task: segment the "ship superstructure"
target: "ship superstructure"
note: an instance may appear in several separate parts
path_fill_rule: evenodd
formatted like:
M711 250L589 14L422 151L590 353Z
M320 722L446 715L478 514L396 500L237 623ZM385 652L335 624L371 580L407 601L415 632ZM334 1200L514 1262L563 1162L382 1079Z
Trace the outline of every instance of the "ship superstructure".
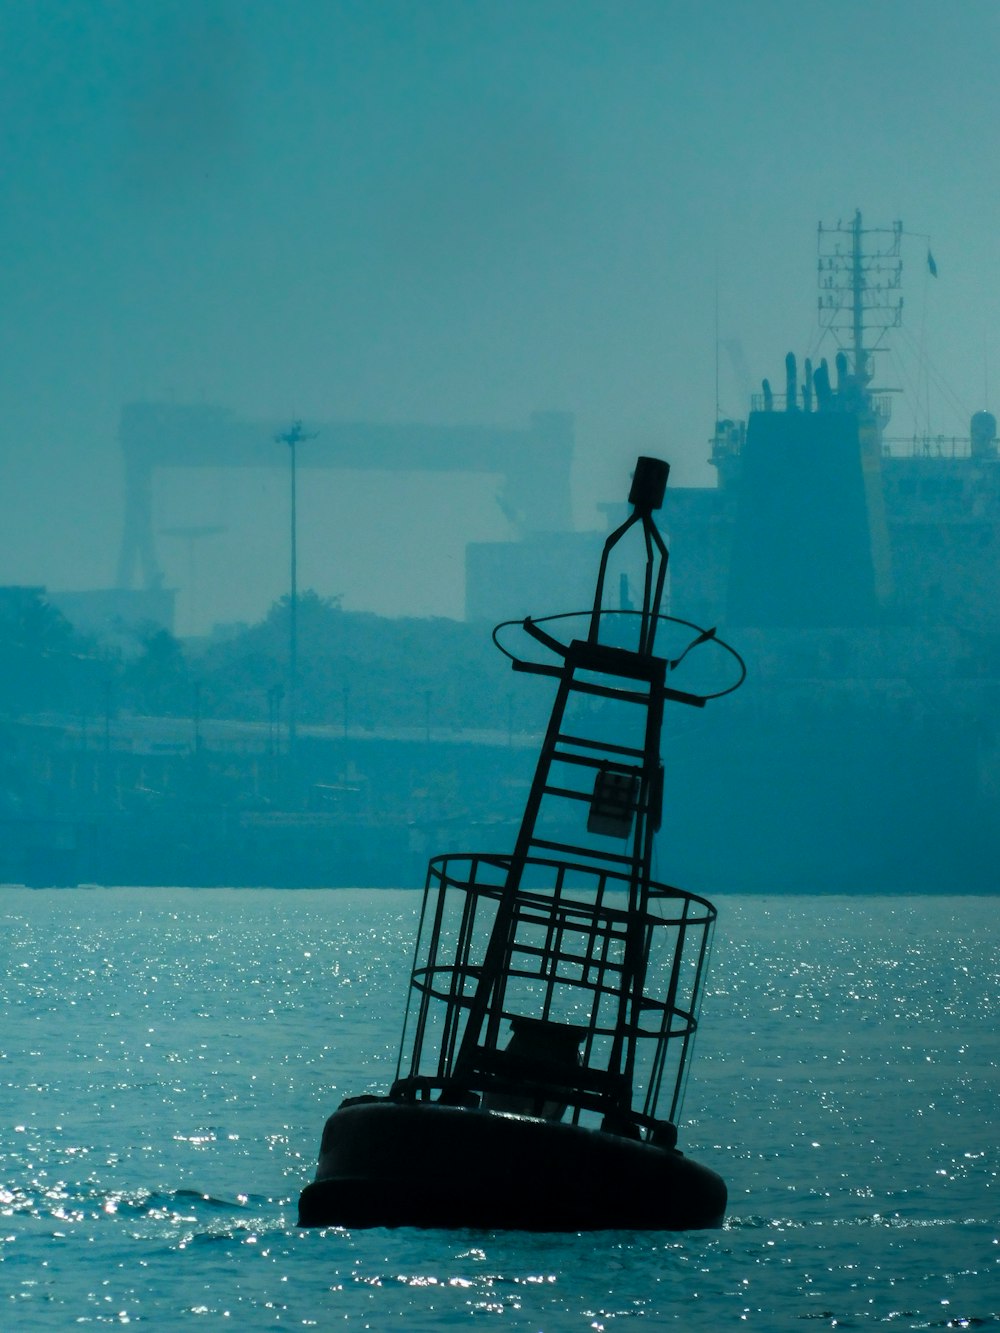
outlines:
M877 382L878 354L887 350L888 335L902 323L902 224L871 229L857 211L851 223L818 228L819 324L838 344L833 367L805 359L800 376L795 356L787 357L783 392L776 392L766 379L746 422L719 421L713 437L711 459L719 478L714 501L699 504L689 493L678 492L679 524L691 517L677 549L702 548L715 555L714 580L708 594L720 619L806 628L815 623L846 627L862 623L901 626L953 625L976 635L1000 632L1000 474L995 417L985 409L973 413L967 437L927 433L905 437L891 434L892 397L899 390ZM769 532L778 579L799 584L814 559L829 567L829 540L855 564L865 564L865 592L837 596L806 612L793 601L761 620L758 608L744 600L745 541L740 529L764 508L776 519ZM682 585L678 585L681 613L710 611L704 604L685 605ZM718 529L708 541L708 525Z

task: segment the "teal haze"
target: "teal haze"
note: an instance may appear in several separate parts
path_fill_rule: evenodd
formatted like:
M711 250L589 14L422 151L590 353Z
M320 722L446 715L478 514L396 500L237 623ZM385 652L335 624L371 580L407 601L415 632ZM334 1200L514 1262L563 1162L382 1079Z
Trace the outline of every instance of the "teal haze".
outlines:
M712 484L707 444L716 410L738 417L761 377L815 348L815 227L862 210L872 224L904 219L904 328L895 345L909 363L882 362L880 376L909 390L893 428L965 433L971 411L997 405L998 268L995 80L1000 61L1000 10L987 0L834 5L517 0L513 3L317 3L55 0L0 8L4 294L0 443L4 482L0 582L87 589L112 584L122 522L122 477L115 432L122 404L138 399L220 404L249 419L524 424L535 409L562 409L576 415L575 522L600 527L596 502L614 498L637 451L670 457L678 484ZM353 609L461 616L463 543L509 535L489 478L304 473L299 579ZM155 504L158 533L190 525L225 529L190 551L178 536L158 536L169 584L188 588L196 564L197 603L178 604L182 633L222 620L257 619L287 586L286 479L277 469L232 476L165 475ZM383 514L392 540L372 536Z

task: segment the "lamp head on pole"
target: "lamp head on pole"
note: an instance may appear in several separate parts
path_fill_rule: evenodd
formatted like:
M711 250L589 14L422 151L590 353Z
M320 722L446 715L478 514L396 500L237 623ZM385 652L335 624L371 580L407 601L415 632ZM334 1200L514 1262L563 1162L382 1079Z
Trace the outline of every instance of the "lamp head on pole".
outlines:
M649 514L662 507L669 474L669 464L663 460L641 455L637 460L628 500L639 514Z
M306 440L316 438L317 432L304 432L302 419L295 419L287 431L276 434L274 438L276 443L285 443L293 450L297 444Z

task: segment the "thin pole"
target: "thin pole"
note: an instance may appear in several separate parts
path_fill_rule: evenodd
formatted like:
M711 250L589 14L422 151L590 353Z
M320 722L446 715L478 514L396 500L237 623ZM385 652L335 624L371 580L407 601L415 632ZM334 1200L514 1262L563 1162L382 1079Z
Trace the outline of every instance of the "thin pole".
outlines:
M296 745L297 703L297 668L298 646L297 621L297 498L296 447L301 432L296 422L287 437L290 448L290 593L289 620L289 691L288 720L289 754L293 755Z
M719 327L719 286L718 255L716 255L715 278L714 327L715 351L715 391L714 418L713 427L717 433L721 413L720 404Z
M852 275L854 371L860 382L864 382L867 371L867 359L864 347L864 327L863 302L865 283L863 264L863 241L862 218L860 210L856 210L852 231Z
M293 755L296 746L297 728L298 638L297 547L297 444L303 440L315 438L315 434L307 434L303 432L301 420L295 420L288 431L275 437L276 442L288 444L290 451L290 576L288 706L288 743L289 757Z

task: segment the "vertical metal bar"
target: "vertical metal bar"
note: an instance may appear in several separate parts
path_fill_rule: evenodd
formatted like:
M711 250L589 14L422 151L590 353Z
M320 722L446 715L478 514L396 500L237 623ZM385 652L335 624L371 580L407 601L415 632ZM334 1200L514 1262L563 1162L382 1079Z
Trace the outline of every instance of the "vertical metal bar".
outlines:
M636 1045L641 1018L643 984L649 944L644 943L648 890L651 874L654 822L650 817L650 796L659 766L665 663L661 663L658 671L652 672L649 684L644 752L639 801L635 821L634 862L629 887L629 921L626 929L625 964L622 992L621 1026L623 1030L622 1071L630 1097L636 1061Z
M448 997L445 1003L445 1014L440 1048L439 1075L444 1078L450 1074L457 1028L461 1010L461 995L468 966L468 956L471 933L474 928L475 914L478 898L477 880L478 876L478 858L472 857L464 886L465 896L455 949L455 963L452 969Z
M414 992L414 979L419 960L424 923L427 907L431 880L434 874L434 864L432 860L428 865L416 937L410 984L408 990L403 1022L403 1033L397 1062L396 1075L397 1081L401 1076L403 1054L407 1047L406 1039L409 1022L411 1005ZM419 1038L415 1044L419 1050Z
M542 747L491 935L484 957L481 976L471 1003L456 1063L456 1076L460 1077L471 1062L480 1038L484 1021L490 1012L490 1027L488 1034L495 1042L500 1013L491 1013L491 1003L496 1008L496 992L503 984L503 965L509 957L515 920L516 898L528 856L571 685L571 668L564 668Z
M608 536L603 547L599 568L588 636L588 642L592 644L598 642L603 599L603 593L608 561L611 551L629 528L641 518L639 511L634 511L630 517Z
M439 881L438 893L426 962L427 976L431 975L436 963L447 883L446 862L436 870L429 866L428 884L429 888L431 872L435 874ZM425 989L422 991L411 1063L411 1076L417 1076L431 998L426 980Z
M703 978L709 962L716 918L715 909L711 908L703 919L701 942L695 978L692 990L692 1013L691 1022L683 1042L671 1106L670 1118L674 1121L680 1110L687 1081L691 1049L699 1025Z

